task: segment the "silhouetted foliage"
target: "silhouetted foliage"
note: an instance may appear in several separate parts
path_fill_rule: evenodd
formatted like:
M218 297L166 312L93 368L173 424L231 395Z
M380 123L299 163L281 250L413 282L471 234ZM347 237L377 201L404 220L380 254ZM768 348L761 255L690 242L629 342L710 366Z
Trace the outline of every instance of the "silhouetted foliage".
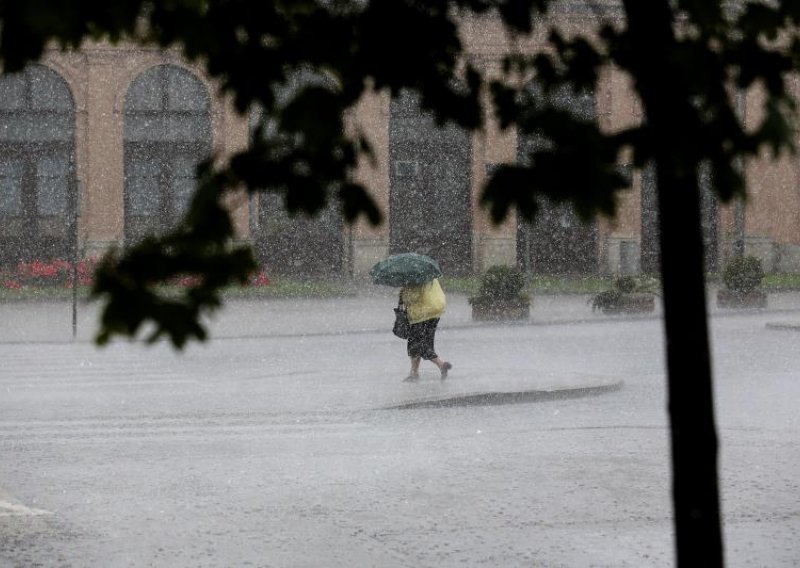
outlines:
M534 218L541 195L556 203L571 203L582 216L614 212L617 192L628 185L618 166L626 155L637 168L653 161L657 172L674 474L678 565L722 566L716 463L717 443L714 425L697 184L699 164L708 164L716 192L723 201L746 193L737 160L770 149L774 155L791 147L795 103L786 87L786 74L796 69L800 53L800 3L793 1L719 3L706 0L626 0L588 4L599 12L608 7L612 15L596 37L564 36L543 16L552 8L549 0L203 0L84 2L13 0L0 2L0 64L10 72L39 57L49 42L76 48L87 38L131 41L181 49L186 58L201 62L243 112L256 105L263 110L258 132L274 129L275 137L256 136L257 142L217 170L207 170L183 226L162 238L150 240L104 263L94 293L106 299L100 341L134 333L148 320L177 345L206 335L196 318L219 305L219 290L231 282L242 281L253 265L249 250L231 247L232 223L220 201L230 187L281 194L287 210L314 214L330 199L338 200L349 222L363 215L373 224L382 217L365 187L348 180L360 153L370 153L369 141L358 131L346 137L341 119L368 90L417 89L423 108L433 111L440 122L452 121L472 130L482 126L481 93L488 90L500 124L542 139L522 164L501 166L488 183L481 199L497 221L515 209L526 219ZM574 115L553 104L550 95L566 88L578 93L596 87L600 72L610 67L628 75L641 101L644 121L619 132L603 132L596 120ZM537 54L512 52L504 61L505 77L488 80L467 56L458 32L458 19L472 15L498 17L511 35L530 32L536 24L549 27L548 48ZM276 98L276 89L300 68L328 75L337 88L308 87L288 102ZM759 87L765 94L762 116L744 127L731 92ZM199 284L177 300L159 294L158 285L180 274L197 275ZM541 95L526 92L517 79L535 74Z

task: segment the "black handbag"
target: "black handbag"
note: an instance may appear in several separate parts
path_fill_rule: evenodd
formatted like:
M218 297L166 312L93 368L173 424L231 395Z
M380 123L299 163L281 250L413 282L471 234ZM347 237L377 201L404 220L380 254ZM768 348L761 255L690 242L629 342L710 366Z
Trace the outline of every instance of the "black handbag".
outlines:
M405 307L401 304L394 308L395 316L395 320L392 331L395 336L402 339L408 339L410 325Z

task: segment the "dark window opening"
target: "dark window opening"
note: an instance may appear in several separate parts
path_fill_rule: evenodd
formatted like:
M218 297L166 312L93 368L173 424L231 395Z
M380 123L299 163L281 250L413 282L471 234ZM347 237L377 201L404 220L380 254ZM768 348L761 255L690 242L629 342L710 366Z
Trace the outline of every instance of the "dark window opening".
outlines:
M559 203L541 196L538 200L539 210L532 224L520 218L517 233L517 262L524 270L544 274L593 274L599 270L598 237L596 220L582 221L576 214L570 202ZM585 121L593 121L596 117L596 102L593 92L577 92L565 87L545 97L537 83L531 83L524 96L528 97L534 108L550 107L569 112L572 116ZM521 133L518 138L517 158L519 163L526 164L534 152L547 149L552 142L536 132Z
M185 213L196 186L196 166L210 155L211 139L210 97L203 83L189 72L174 65L159 65L144 72L135 79L128 91L125 104L124 144L125 178L125 243L135 243L147 235L161 235L174 228Z
M321 211L313 216L289 213L285 206L285 197L282 191L265 191L257 196L257 214L253 220L252 227L255 240L255 251L259 261L270 274L281 274L308 277L335 275L343 273L345 269L345 223L337 201L328 192L328 201ZM312 70L300 70L289 76L285 84L276 90L276 99L281 107L287 105L306 88L320 88L334 90L335 86L327 76ZM253 126L263 120L265 126L263 134L268 140L277 141L277 125L273 117L262 117L262 113L256 109L251 117ZM283 135L282 143L287 155L302 139L302 134L292 135ZM298 191L289 187L289 191Z
M11 265L21 261L66 259L71 256L76 215L76 186L74 170L74 129L75 115L73 99L67 84L57 72L40 65L31 65L21 72L0 76L0 241L0 264Z
M430 114L422 111L416 93L405 91L392 100L390 120L390 253L416 252L428 255L437 260L446 274L469 274L472 269L472 223L471 172L472 146L470 133L453 125L437 126Z

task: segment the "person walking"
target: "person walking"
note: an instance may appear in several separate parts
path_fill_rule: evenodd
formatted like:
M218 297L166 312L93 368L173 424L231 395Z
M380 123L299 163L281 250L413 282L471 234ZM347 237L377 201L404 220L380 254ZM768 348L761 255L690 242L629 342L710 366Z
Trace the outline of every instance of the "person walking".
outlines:
M410 374L403 381L412 382L419 380L419 369L421 360L431 361L439 368L442 380L447 378L449 370L453 367L451 363L442 359L437 355L434 345L436 330L441 316L444 312L446 307L446 297L437 277L432 280L417 286L405 286L400 289L400 305L406 309L409 322L409 335L407 341L407 352L411 362Z

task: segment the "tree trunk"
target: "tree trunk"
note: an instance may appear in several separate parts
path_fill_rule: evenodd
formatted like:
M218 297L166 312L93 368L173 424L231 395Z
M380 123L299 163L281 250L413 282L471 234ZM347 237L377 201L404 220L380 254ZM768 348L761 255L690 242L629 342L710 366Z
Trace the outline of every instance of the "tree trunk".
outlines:
M718 446L715 427L703 267L703 247L700 226L699 194L696 180L679 180L669 173L658 174L665 332L673 467L673 489L678 566L682 568L693 566L707 568L723 566L720 520L717 462Z
M695 567L714 568L723 566L717 463L718 444L715 427L703 264L703 245L700 220L700 201L697 172L697 153L692 154L692 110L682 76L673 70L671 59L676 44L673 28L675 21L668 0L623 0L628 19L629 38L634 59L629 63L642 101L653 147L657 175L668 389L673 468L673 490L677 561L679 568Z

